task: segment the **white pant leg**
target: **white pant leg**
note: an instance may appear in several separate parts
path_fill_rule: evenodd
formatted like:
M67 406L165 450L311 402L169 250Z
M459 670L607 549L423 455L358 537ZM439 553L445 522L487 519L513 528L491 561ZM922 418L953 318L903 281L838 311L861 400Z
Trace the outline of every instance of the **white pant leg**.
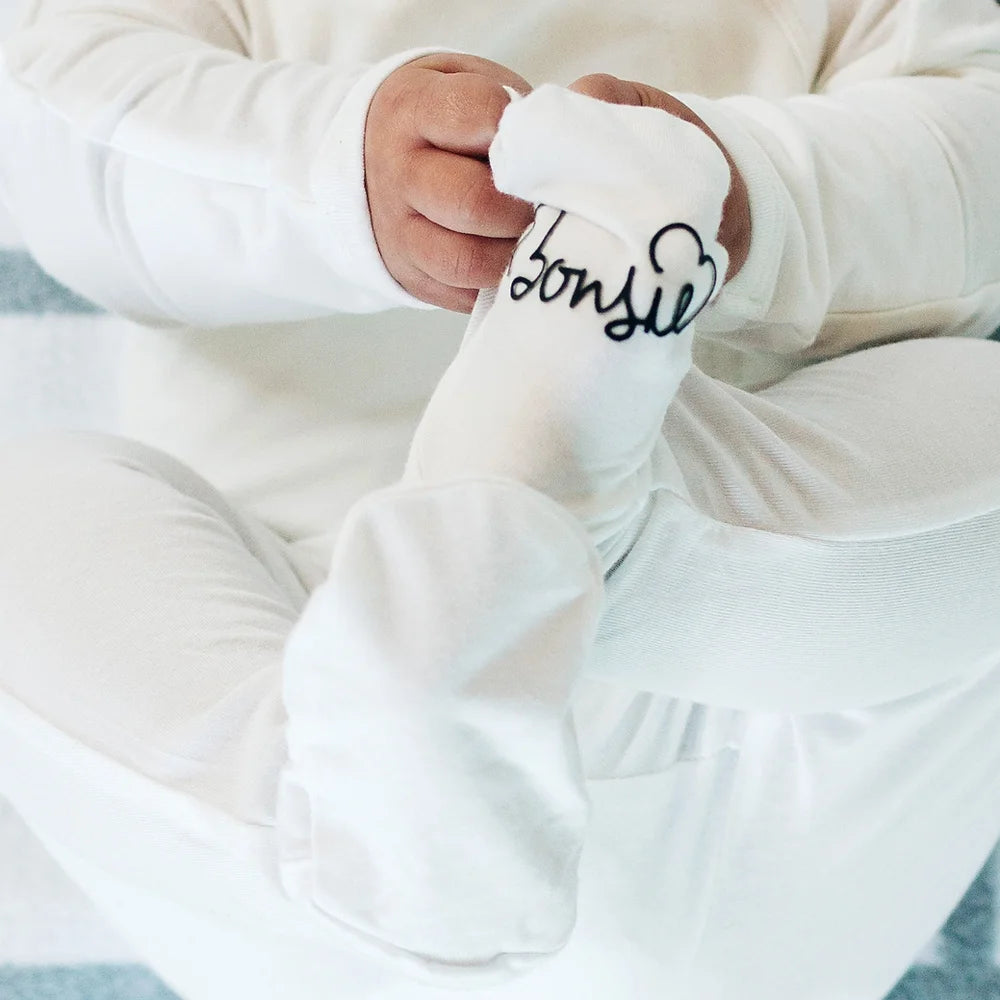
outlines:
M666 956L684 982L684 1000L877 1000L892 987L960 899L1000 837L1000 400L1000 348L992 343L941 339L894 344L816 365L762 392L746 393L691 371L663 427L675 477L634 550L608 582L609 610L598 637L599 654L577 702L578 727L590 775L624 776L590 785L597 819L591 834L592 859L620 857L617 878L631 883L638 904L630 936L647 956ZM638 677L667 693L635 695L628 685ZM711 705L679 701L700 692ZM827 672L840 663L847 668L842 679ZM868 631L874 644L851 646Z
M282 891L275 793L286 752L281 677L293 626L308 617L309 606L279 543L264 526L235 510L210 485L170 457L130 440L90 433L30 436L0 450L5 489L0 494L0 620L11 625L0 631L0 790L69 873L159 974L186 1000L239 996L243 1000L391 1000L440 1000L454 990L428 987L375 961L322 910ZM516 979L494 996L538 1000L568 991L577 996L595 982L606 996L627 970L624 946L605 941L599 921L575 939L538 978ZM521 501L515 484L498 488L507 508L522 510L528 546L535 549L532 516L549 525L565 516L572 544L550 549L549 606L575 600L573 588L559 579L569 546L570 559L590 559L585 537L567 515L537 513L543 499ZM360 810L356 769L345 762L309 774L310 792L352 814ZM357 724L343 704L357 705L357 692L338 686L305 716L307 724ZM297 669L344 623L322 618L323 605L312 609L314 644L299 637ZM552 802L539 802L542 810L576 797L555 773ZM546 634L546 652L556 663L565 658L559 634ZM464 552L473 548L461 510L453 510ZM572 621L559 626L570 648L584 643ZM326 873L339 859L326 841L317 863ZM416 506L434 503L434 489L414 491ZM533 712L558 695L534 690ZM527 564L515 537L505 551ZM556 683L545 668L538 672L542 686ZM405 560L400 573L424 581ZM506 870L492 880L509 893ZM380 666L355 657L358 671ZM425 609L401 606L422 621ZM394 832L372 829L376 843ZM517 740L535 738L521 725ZM350 590L350 573L337 583Z
M17 438L0 449L0 510L4 527L0 600L4 624L0 654L2 692L68 735L145 775L169 774L171 782L251 823L268 817L276 775L259 770L254 785L233 786L230 775L281 757L284 719L276 684L284 641L308 597L281 539L258 520L236 509L206 481L171 456L135 441L97 432L46 432Z
M348 978L356 995L414 999L445 994L385 979L359 958L333 952L314 924L283 904L272 868L267 813L272 777L281 758L273 717L260 708L263 679L296 615L293 583L278 588L252 551L255 541L187 495L172 473L150 475L149 454L94 438L100 463L54 440L45 466L40 442L4 467L14 485L1 503L12 544L5 547L5 601L19 598L14 578L32 585L10 617L20 622L16 640L0 648L5 698L0 782L27 820L114 910L158 970L195 1000L227 985L245 997L271 997L278 982L309 1000ZM750 712L689 706L684 727L726 733L721 744L684 750L684 740L667 741L653 710L637 723L617 709L640 698L594 680L580 698L579 731L593 769L632 777L587 783L595 810L581 870L579 933L558 961L531 977L481 994L492 999L550 997L569 987L596 943L619 949L631 996L656 998L687 974L698 998L800 997L820 979L829 999L878 997L945 917L991 849L1000 825L995 783L994 672L876 708L826 713ZM183 723L216 707L218 718L233 724L217 747L234 755L221 765L209 808L182 788L210 788L212 745L186 757L175 752L215 726ZM987 356L954 377L970 420L950 440L976 446L975 391ZM136 685L126 673L100 684L109 666L134 669L136 647L161 655L155 686ZM59 648L68 652L64 662L93 668L59 701L60 655L24 656L24 649ZM614 743L592 696L615 718L619 757L631 751L627 768L617 768L597 751ZM221 679L215 691L190 684L221 651ZM202 880L197 919L175 890ZM966 455L960 465L971 478L992 473ZM115 629L102 632L110 606L122 607ZM236 619L223 617L213 640L211 617L227 606ZM39 625L38 610L58 606L62 613ZM88 689L110 699L90 711ZM210 641L199 651L188 646L192 633ZM92 854L102 832L107 835L103 858ZM120 581L122 565L157 570L133 572ZM107 762L102 737L123 767ZM798 935L805 926L818 931L805 943ZM182 790L165 789L150 772ZM130 877L147 889L136 895Z
M662 699L636 701L648 772L634 746L618 776L588 782L593 812L581 874L581 914L603 904L613 935L632 944L637 997L673 996L694 1000L881 1000L904 974L959 902L1000 838L1000 737L1000 669L874 709L807 714L738 712ZM721 747L716 739L728 727L729 737Z
M325 937L321 922L291 906L281 890L275 858L274 805L278 775L286 757L280 675L284 642L308 599L281 541L256 519L236 510L208 483L170 456L131 440L90 432L30 435L0 448L0 792L120 932L184 1000L229 996L307 1000L329 995L343 976L364 997L370 974L377 983L381 973ZM295 975L317 991L296 991Z
M608 609L597 642L594 677L695 701L753 710L822 711L857 708L897 699L994 664L1000 659L1000 394L1000 348L989 341L942 338L889 344L811 366L756 394L739 390L691 369L664 423L664 470L648 521L622 569L608 579Z

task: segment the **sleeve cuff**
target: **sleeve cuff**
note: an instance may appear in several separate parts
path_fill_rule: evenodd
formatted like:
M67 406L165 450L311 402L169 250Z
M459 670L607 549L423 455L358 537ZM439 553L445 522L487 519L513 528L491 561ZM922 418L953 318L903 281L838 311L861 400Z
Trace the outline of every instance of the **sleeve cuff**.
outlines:
M390 275L381 258L372 228L365 187L364 148L365 127L369 107L378 88L392 72L409 62L427 55L457 52L447 48L416 48L392 55L366 68L356 80L341 105L331 125L329 136L317 159L317 167L312 186L316 200L328 217L337 234L336 248L338 272L353 275L356 281L371 293L370 312L399 307L407 307L428 310L435 308L410 294Z
M788 214L782 182L767 153L741 122L742 115L737 106L741 98L708 99L699 95L676 93L675 97L689 107L709 127L729 153L741 174L747 187L752 223L751 244L747 259L736 277L726 284L711 307L700 320L702 330L707 333L728 332L748 323L760 322L766 318L775 296L784 248Z

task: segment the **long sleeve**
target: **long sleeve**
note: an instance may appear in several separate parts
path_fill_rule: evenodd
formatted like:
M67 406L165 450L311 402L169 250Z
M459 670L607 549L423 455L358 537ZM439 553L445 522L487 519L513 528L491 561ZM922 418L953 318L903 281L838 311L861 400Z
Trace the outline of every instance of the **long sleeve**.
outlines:
M1000 321L1000 206L995 181L1000 149L1000 5L989 0L842 0L832 3L826 49L812 93L777 101L742 95L713 100L694 95L678 94L716 132L744 175L750 194L753 231L750 259L702 322L702 334L753 349L814 359L835 356L861 346L917 336L989 336Z
M33 254L57 279L106 308L149 323L214 326L298 320L336 312L366 312L402 305L419 306L391 277L381 262L370 226L363 177L363 126L372 94L392 69L430 50L410 50L368 66L340 66L299 58L252 58L252 27L241 0L176 3L172 0L118 0L109 4L37 0L0 51L0 189Z
M567 942L576 920L577 873L589 808L570 706L573 687L592 646L604 594L597 555L577 521L548 497L514 481L488 478L390 488L370 494L352 508L333 552L329 577L314 591L286 645L283 671L289 757L280 782L277 820L282 880L290 896L316 908L362 950L412 978L458 989L508 980L556 954Z

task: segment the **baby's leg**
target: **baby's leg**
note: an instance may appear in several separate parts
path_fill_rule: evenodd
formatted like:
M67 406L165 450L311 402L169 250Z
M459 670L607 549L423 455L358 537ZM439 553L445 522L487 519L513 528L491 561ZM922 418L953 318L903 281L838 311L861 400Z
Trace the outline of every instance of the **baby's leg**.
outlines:
M610 899L628 899L632 915L621 932L683 1000L881 1000L953 909L1000 838L1000 411L1000 344L941 338L897 344L818 364L761 393L744 393L692 370L681 386L665 420L663 444L675 461L633 548L606 581L607 609L574 708L587 775L593 812L580 884L612 887ZM581 907L613 912L607 897L584 895ZM658 996L655 971L636 995Z
M257 984L274 997L275 955L245 946L245 935L254 928L273 927L278 941L295 917L281 891L273 860L274 800L285 753L281 679L282 648L308 597L276 536L254 519L237 512L205 480L162 452L111 435L46 433L3 444L0 459L0 792L138 952L185 997L252 996Z
M666 409L690 368L692 339L698 318L720 289L729 264L725 249L715 241L730 180L729 168L717 145L695 127L655 109L615 107L547 85L507 108L491 156L499 184L539 203L533 224L521 239L499 290L481 297L457 356L434 392L414 438L406 479L438 481L476 474L508 477L532 487L562 504L587 530L607 569L628 549L660 474L657 445Z
M740 391L692 369L668 414L662 443L678 466L657 492L638 541L607 584L608 611L598 637L594 676L711 704L761 710L820 711L866 707L912 694L1000 664L1000 394L1000 344L943 337L886 345L814 365L757 394Z
M177 460L137 442L98 433L28 435L0 448L0 793L145 959L187 1000L236 995L248 1000L441 996L413 980L491 984L557 956L574 927L578 861L588 812L569 706L571 688L594 637L601 583L596 557L579 525L551 500L513 483L471 481L379 491L357 502L341 529L327 578L307 596L277 537Z
M1000 683L1000 348L991 343L943 338L884 346L812 366L755 395L684 368L683 339L638 341L646 357L618 350L578 287L581 260L603 278L615 272L611 236L615 203L629 204L630 187L606 191L601 220L578 200L572 240L557 242L573 189L559 187L580 161L570 155L508 275L491 310L474 319L461 352L432 403L416 439L410 472L450 476L470 467L516 477L557 499L582 522L605 563L607 610L574 704L587 775L593 811L582 873L583 910L611 912L625 898L633 909L626 935L659 970L636 995L657 996L667 982L680 998L703 1000L874 1000L884 994L956 903L1000 835L1000 744L995 725ZM665 412L660 438L647 440L657 392ZM693 723L676 733L677 716ZM619 248L626 265L640 260Z
M505 113L490 155L501 190L539 202L534 224L522 238L496 296L482 298L459 352L428 405L411 450L408 477L441 480L474 473L517 479L556 500L583 524L607 571L607 606L589 675L631 687L728 707L807 711L867 706L901 697L996 663L1000 642L1000 586L996 585L1000 498L998 348L990 342L941 338L886 345L813 365L756 394L730 387L692 367L692 338L725 273L725 252L714 239L730 177L722 153L702 132L655 109L614 107L548 85L513 103Z
M631 879L638 915L629 932L645 954L664 957L699 1000L876 1000L886 994L953 909L1000 837L1000 542L1000 344L945 338L893 344L820 363L758 393L741 392L692 369L667 413L663 443L676 462L633 549L605 583L608 607L576 706L577 727L589 774L615 778L590 785L595 821L589 832L593 863L608 884Z
M1000 668L875 708L821 713L744 712L637 694L603 735L602 779L588 783L593 812L581 872L581 924L595 911L607 914L616 934L634 945L643 985L628 995L645 999L668 995L694 1000L882 1000L953 911L1000 838ZM577 717L582 741L595 741L586 723L599 716L598 696L613 702L616 688L608 685L586 694L592 710Z

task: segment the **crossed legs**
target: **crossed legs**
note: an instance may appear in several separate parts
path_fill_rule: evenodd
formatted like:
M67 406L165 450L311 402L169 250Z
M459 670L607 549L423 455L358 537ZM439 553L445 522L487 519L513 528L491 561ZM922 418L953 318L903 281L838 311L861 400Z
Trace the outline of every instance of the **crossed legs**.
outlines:
M393 500L399 512L428 501L420 476L459 482L467 460L514 483L478 529L496 544L470 545L466 522L438 519L443 545L425 547L430 571L469 549L491 587L501 558L585 561L584 531L608 574L593 653L566 699L577 747L552 743L558 762L532 788L540 815L582 814L567 768L578 750L588 803L574 932L548 961L504 982L482 982L479 995L497 1000L538 1000L566 994L654 997L671 988L685 1000L878 1000L961 897L1000 834L1000 740L995 723L1000 686L1000 460L995 445L1000 347L946 339L892 345L817 364L760 393L744 393L690 368L679 329L655 340L627 339L623 364L600 337L562 368L571 340L543 341L534 367L529 352L554 311L539 293L518 363L558 389L517 424L490 421L507 396L442 396L419 432L415 462ZM166 454L107 434L29 436L0 450L5 487L0 496L0 791L185 1000L220 996L420 1000L447 995L435 986L399 979L337 932L329 913L283 894L278 796L291 721L301 742L324 740L328 727L355 725L366 663L355 656L337 684L315 684L316 700L286 709L283 686L306 659L331 670L352 650L324 649L323 614L331 636L346 634L342 615L382 602L405 617L392 580L414 568L393 562L390 533L368 532L379 573L337 573L337 561L359 533L345 528L329 579L307 595L280 539ZM351 809L365 761L343 753L337 768L300 774L315 798ZM509 303L486 316L463 346L458 367L490 381ZM442 618L475 647L471 595L438 591ZM564 623L591 620L590 598L552 634L552 656L590 640ZM574 377L614 409L610 424L593 419ZM289 644L307 614L316 642ZM500 828L511 816L500 807L475 816ZM645 378L661 346L674 360ZM540 701L525 699L525 719L536 720Z

